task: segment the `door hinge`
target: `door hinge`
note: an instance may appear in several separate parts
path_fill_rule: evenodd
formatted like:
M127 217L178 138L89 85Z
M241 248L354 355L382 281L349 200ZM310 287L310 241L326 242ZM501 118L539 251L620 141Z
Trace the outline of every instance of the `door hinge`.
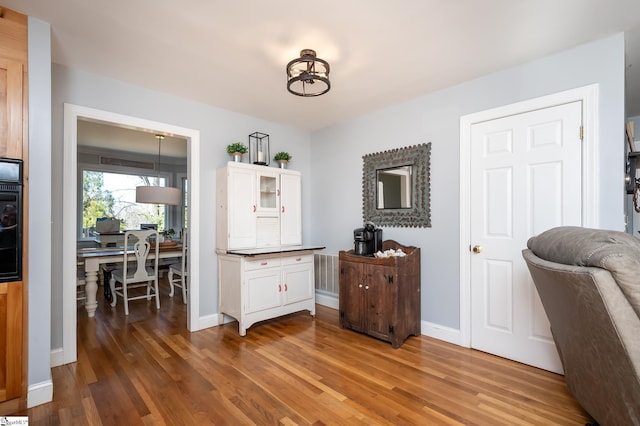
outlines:
M584 139L584 128L581 124L580 128L579 133L580 140L583 141Z
M388 278L388 280L389 284L393 284L393 275L389 275Z

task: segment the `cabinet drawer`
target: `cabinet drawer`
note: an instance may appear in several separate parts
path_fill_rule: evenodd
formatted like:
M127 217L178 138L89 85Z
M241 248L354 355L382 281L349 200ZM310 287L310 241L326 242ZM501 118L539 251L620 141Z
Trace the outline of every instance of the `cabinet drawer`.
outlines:
M247 271L257 270L275 267L279 267L281 264L281 260L278 258L273 258L269 259L249 260L245 260L244 265L244 270Z
M313 254L304 254L306 255L291 256L283 257L282 260L282 266L286 266L305 263L309 263L313 262Z

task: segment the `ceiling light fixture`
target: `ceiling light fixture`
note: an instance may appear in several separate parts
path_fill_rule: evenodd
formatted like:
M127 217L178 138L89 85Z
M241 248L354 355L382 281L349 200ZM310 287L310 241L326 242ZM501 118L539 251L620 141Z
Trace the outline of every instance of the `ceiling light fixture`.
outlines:
M181 191L177 188L160 186L160 149L161 141L165 136L158 134L154 136L158 139L158 159L156 167L157 167L157 186L140 186L136 187L136 202L139 203L153 204L174 205L179 205L181 198Z
M289 92L295 95L305 97L310 97L319 96L329 91L331 87L329 79L330 67L327 61L316 57L316 52L311 49L305 49L300 52L300 57L289 62L286 67L287 77L287 88Z

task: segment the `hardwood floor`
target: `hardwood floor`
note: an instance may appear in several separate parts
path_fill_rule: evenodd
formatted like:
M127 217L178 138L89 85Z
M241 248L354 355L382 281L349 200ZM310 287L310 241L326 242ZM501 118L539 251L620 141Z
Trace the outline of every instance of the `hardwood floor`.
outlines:
M142 300L130 303L131 314L126 319L121 302L114 310L101 299L95 319L88 319L82 306L78 312L78 363L53 368L54 402L28 410L30 424L95 425L199 425L203 424L230 425L272 424L293 425L543 425L582 425L591 420L568 392L562 376L423 336L411 337L396 351L389 344L339 327L337 311L319 305L315 319L304 312L257 324L250 328L245 337L239 337L236 322L193 333L186 331L186 310L179 296L170 299L166 282L162 287L161 310L157 312L153 303Z

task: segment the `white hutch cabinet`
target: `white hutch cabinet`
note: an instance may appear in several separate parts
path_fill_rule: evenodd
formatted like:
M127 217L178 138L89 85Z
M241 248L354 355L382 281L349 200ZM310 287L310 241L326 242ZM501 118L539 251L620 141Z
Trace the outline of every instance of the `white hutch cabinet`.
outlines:
M239 321L239 335L246 336L246 330L256 322L303 310L309 310L311 315L315 315L315 304L313 251L324 247L302 245L301 228L301 177L299 172L243 163L229 162L227 166L217 170L217 239L220 323L225 313Z
M227 250L270 247L301 244L301 179L300 172L249 164L230 162L227 166L217 170L217 248Z

